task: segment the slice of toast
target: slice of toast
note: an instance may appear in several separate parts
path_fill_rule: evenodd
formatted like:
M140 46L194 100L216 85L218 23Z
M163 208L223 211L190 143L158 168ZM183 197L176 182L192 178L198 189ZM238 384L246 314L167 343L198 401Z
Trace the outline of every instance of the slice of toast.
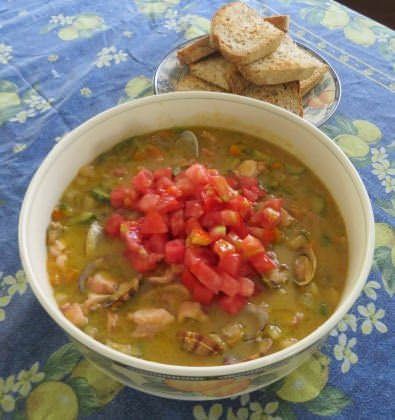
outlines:
M302 97L305 95L312 89L317 85L318 85L323 78L325 74L328 70L328 66L325 64L323 64L315 70L309 78L300 81L301 93Z
M177 52L177 56L179 60L182 64L190 64L199 61L199 60L208 56L216 52L216 48L210 46L209 37L208 35L198 39L192 43L184 47Z
M287 83L275 85L263 86L259 86L251 84L244 90L243 95L268 102L288 110L302 117L303 117L303 112L302 99L300 91L300 81L293 81Z
M176 91L214 91L221 92L222 90L216 86L190 74L187 74L181 78L178 82L176 86Z
M208 57L196 63L190 64L190 73L195 76L208 82L213 84L226 91L230 91L231 89L228 79L231 73L237 71L237 69L235 65L226 61L219 53Z
M227 60L236 64L248 64L268 55L275 51L281 43L284 33L273 25L265 20L257 12L241 2L234 2L221 7L214 15L211 22L211 44L216 47Z
M177 52L177 56L179 60L182 64L190 64L198 61L212 54L216 51L216 48L210 45L210 39L208 35L206 35L198 39L193 42L182 48ZM288 32L289 26L289 16L285 15L280 15L276 16L264 17L265 21L269 22L284 32Z
M242 65L238 66L239 71L246 79L255 84L260 85L266 85L283 83L296 80L301 80L309 78L316 69L321 66L321 62L296 45L288 35L286 35L277 50L268 56L246 65Z

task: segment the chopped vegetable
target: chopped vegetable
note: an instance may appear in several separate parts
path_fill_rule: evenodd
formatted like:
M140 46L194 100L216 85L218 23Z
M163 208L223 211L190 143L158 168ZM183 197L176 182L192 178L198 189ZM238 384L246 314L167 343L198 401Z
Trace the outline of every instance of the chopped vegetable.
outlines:
M97 187L91 190L91 192L92 196L97 200L100 202L109 202L110 200L110 194L101 188L99 187Z
M96 219L96 215L94 213L90 212L84 212L72 217L68 219L68 224L71 225L84 224L88 224L95 220Z

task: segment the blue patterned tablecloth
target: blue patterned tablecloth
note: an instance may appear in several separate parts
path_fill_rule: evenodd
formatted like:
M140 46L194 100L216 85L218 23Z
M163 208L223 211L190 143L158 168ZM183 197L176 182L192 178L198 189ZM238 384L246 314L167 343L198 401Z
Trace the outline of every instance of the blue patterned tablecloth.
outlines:
M50 320L29 289L19 260L17 244L17 221L22 198L33 173L50 150L69 131L95 114L119 103L152 93L151 80L156 67L166 52L178 43L207 31L210 16L222 1L150 0L55 0L48 2L37 0L0 0L0 348L0 418L59 419L66 420L77 416L98 419L253 419L310 419L325 416L338 419L395 419L394 315L395 269L395 153L395 104L394 100L395 32L332 1L316 0L273 0L248 2L266 14L287 13L292 16L291 32L295 38L320 51L337 70L343 84L343 97L337 113L321 128L341 146L358 170L366 185L374 206L377 239L373 269L358 301L333 332L320 357L320 366L312 363L276 387L233 399L202 403L167 401L124 388L105 378L84 361L60 329ZM310 105L319 109L329 100L323 93Z

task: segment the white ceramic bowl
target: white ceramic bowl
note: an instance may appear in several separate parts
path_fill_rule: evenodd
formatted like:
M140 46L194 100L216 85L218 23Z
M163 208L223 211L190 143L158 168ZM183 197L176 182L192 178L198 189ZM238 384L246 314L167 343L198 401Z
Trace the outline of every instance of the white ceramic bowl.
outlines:
M68 134L48 155L36 173L25 196L20 216L19 231L20 256L32 289L41 304L58 325L77 343L84 355L109 375L130 386L148 393L176 399L215 399L249 392L278 380L294 369L313 352L348 311L359 295L370 270L374 243L374 222L370 202L363 184L352 164L339 148L323 133L302 119L278 107L249 98L221 93L188 92L166 94L137 100L112 108L92 118ZM48 278L46 267L46 231L52 211L62 193L81 167L120 141L128 137L170 127L201 125L237 130L263 138L290 152L306 164L325 184L336 201L346 224L349 243L349 268L343 295L335 312L328 320L308 336L288 348L256 360L232 365L208 367L187 367L162 364L131 357L106 346L87 335L68 321L57 307Z

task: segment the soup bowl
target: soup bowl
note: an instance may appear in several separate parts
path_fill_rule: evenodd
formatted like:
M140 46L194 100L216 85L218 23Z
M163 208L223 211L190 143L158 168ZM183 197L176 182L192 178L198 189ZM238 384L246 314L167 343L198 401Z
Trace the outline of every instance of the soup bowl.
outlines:
M370 270L374 244L374 222L370 202L364 186L356 171L344 153L324 134L308 122L278 107L253 99L222 93L189 92L165 94L136 100L110 109L90 119L64 137L47 156L33 178L25 196L20 216L19 229L19 246L23 265L32 289L40 303L57 324L65 331L76 344L85 357L110 376L126 385L148 393L169 398L197 400L223 398L250 392L280 379L296 368L314 352L351 307L360 293ZM343 292L339 304L330 318L310 334L288 348L255 360L223 366L193 367L162 364L130 356L117 351L95 340L68 321L57 306L49 280L46 265L46 230L51 218L51 212L63 192L81 167L123 139L157 130L182 126L204 126L229 129L253 135L276 145L298 158L316 174L328 189L335 200L346 225L349 247L349 264Z

